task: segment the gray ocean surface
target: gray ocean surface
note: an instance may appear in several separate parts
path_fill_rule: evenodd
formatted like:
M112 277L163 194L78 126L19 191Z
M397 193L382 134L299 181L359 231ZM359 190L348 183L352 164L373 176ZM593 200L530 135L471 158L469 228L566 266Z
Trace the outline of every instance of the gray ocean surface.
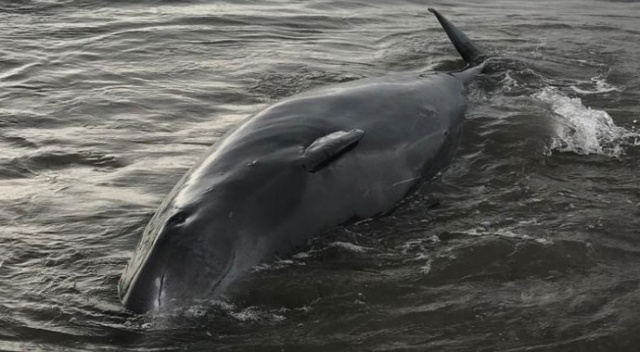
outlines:
M640 351L640 2L595 0L528 1L284 0L196 1L0 0L0 351ZM117 295L117 282L149 218L180 177L229 129L274 101L312 87L399 72L450 71L464 66L427 6L437 8L496 57L488 71L470 88L470 105L458 154L446 172L427 184L387 216L342 227L318 237L294 255L256 267L243 294L232 299L155 315L134 316L123 309Z

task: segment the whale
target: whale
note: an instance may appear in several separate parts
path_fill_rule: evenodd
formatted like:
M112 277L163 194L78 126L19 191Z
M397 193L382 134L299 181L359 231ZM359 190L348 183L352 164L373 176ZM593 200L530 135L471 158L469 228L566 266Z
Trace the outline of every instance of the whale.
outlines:
M288 97L253 115L216 142L207 154L180 180L162 203L143 232L139 243L123 273L118 286L119 296L125 308L134 313L153 312L187 305L200 300L227 299L234 283L248 275L255 266L277 257L284 257L313 238L337 226L386 214L418 187L446 168L454 157L459 141L467 104L468 85L481 73L487 54L435 9L430 9L467 65L458 72L411 72L364 79L322 87Z

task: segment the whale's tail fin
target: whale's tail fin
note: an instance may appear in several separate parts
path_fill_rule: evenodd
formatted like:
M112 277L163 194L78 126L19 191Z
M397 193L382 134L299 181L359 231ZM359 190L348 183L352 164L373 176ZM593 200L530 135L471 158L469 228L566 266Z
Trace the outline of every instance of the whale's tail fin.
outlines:
M475 66L483 62L487 58L487 54L470 40L462 31L457 28L445 17L433 8L429 8L428 10L435 15L456 49L469 66Z

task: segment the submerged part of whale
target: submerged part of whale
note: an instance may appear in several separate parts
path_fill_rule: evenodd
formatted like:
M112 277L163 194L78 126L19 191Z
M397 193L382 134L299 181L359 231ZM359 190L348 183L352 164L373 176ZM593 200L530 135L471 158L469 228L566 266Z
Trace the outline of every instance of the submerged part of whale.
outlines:
M429 179L449 163L457 148L466 102L465 87L482 69L478 64L485 54L438 12L431 9L470 68L457 73L408 73L361 80L320 88L285 99L256 114L216 143L206 157L186 174L170 193L144 231L141 240L120 281L119 291L123 304L131 311L144 312L187 303L195 299L217 298L224 295L230 285L262 261L274 255L284 255L319 233L354 219L367 218L389 211L420 182Z

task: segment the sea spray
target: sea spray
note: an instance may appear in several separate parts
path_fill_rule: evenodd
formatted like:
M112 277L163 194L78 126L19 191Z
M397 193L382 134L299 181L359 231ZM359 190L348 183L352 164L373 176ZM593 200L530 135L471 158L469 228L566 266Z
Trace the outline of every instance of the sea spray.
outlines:
M622 127L616 126L612 118L606 111L594 109L584 106L580 98L571 98L551 87L546 87L534 95L536 99L549 104L556 117L555 133L548 151L572 152L583 155L596 154L617 157L624 153L623 146L631 144L639 138L639 134L629 131Z

